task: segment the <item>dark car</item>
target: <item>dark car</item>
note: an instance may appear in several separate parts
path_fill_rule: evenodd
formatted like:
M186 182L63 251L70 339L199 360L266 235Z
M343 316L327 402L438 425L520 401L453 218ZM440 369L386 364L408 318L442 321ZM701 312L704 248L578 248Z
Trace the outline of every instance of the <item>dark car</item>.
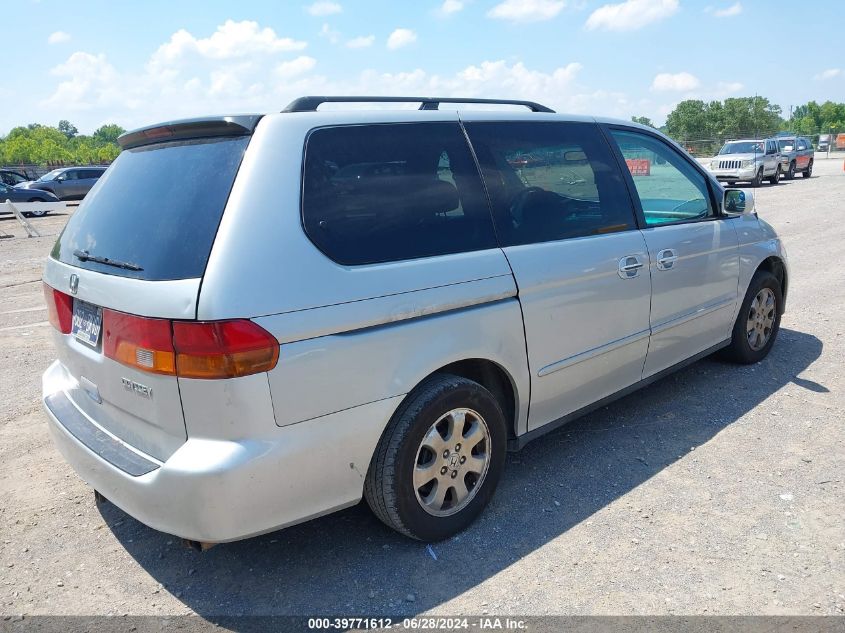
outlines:
M805 178L809 178L812 175L814 151L811 141L805 137L797 136L779 136L777 139L781 156L781 162L783 177L788 180L793 179L796 173L800 171Z
M51 192L61 200L82 200L105 171L106 167L70 167L56 169L35 180L20 184L17 188L33 190L37 189Z
M14 203L37 202L54 202L58 203L59 199L53 194L47 191L16 188L0 183L0 214L9 214L10 212L4 203L8 200ZM39 210L24 211L24 215L31 216L42 216L50 211L46 209L37 209Z
M13 187L31 180L21 172L8 169L0 169L0 183Z

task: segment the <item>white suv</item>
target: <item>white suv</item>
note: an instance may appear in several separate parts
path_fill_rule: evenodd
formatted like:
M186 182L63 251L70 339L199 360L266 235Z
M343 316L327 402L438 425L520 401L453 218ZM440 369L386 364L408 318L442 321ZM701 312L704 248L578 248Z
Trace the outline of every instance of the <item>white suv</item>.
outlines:
M145 128L120 137L123 151L69 221L46 263L43 280L59 357L43 375L43 399L57 446L74 468L97 492L146 524L203 545L261 534L367 500L386 525L426 542L441 539L467 526L490 500L502 472L506 449L515 450L559 425L718 349L746 364L766 357L778 332L788 281L785 253L774 231L755 215L751 193L723 190L697 162L657 131L630 123L560 115L532 102L515 102L530 112L437 109L456 99L302 98L280 113L180 121ZM421 110L319 111L318 105L330 101L421 101Z

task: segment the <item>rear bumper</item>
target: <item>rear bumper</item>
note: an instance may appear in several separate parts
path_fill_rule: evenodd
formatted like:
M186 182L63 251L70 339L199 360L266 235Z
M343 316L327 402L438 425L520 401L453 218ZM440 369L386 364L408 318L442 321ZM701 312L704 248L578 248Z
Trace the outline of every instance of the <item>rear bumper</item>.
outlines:
M401 397L384 400L293 425L268 429L263 437L237 439L190 438L164 462L143 454L103 430L65 396L63 383L67 376L58 360L43 375L43 401L53 439L60 452L81 478L120 508L151 528L187 539L206 542L228 542L271 531L357 503L362 495L363 481L371 457L383 429ZM145 465L143 474L131 475L115 452L135 455Z

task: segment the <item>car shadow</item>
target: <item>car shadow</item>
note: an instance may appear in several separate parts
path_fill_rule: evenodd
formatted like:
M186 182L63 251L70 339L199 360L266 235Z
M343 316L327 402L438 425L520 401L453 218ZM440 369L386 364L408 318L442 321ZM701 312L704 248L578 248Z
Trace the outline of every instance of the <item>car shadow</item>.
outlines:
M168 591L202 617L238 629L238 620L228 620L227 616L254 615L409 615L431 609L475 586L533 552L652 477L729 426L789 382L815 392L827 392L827 387L798 376L822 353L822 342L813 335L783 328L768 358L754 366L736 366L709 357L537 440L510 456L496 496L479 520L458 536L431 546L402 537L381 524L362 503L344 511L260 537L217 546L201 554L181 546L179 539L149 529L108 502L99 510L115 536L142 567Z

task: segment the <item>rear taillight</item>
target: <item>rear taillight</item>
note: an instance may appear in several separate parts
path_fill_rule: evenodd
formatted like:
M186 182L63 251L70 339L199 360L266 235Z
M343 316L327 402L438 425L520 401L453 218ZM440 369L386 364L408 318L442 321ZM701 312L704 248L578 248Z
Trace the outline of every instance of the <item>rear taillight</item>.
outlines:
M72 325L73 299L71 296L59 291L44 283L43 288L45 299L47 305L49 322L60 332L64 334L70 334Z
M174 375L176 371L175 356L172 339L170 320L141 317L111 310L103 309L103 352L106 357L111 358L123 364L153 373Z
M279 352L279 342L264 329L249 320L232 320L212 322L173 322L173 339L175 350L178 376L205 379L238 377L271 370L277 363Z
M188 378L211 379L238 377L271 370L277 363L279 352L279 342L268 332L253 322L246 320L199 322L187 322L141 317L105 309L103 313L103 351L106 356L131 367L153 373L175 375Z

